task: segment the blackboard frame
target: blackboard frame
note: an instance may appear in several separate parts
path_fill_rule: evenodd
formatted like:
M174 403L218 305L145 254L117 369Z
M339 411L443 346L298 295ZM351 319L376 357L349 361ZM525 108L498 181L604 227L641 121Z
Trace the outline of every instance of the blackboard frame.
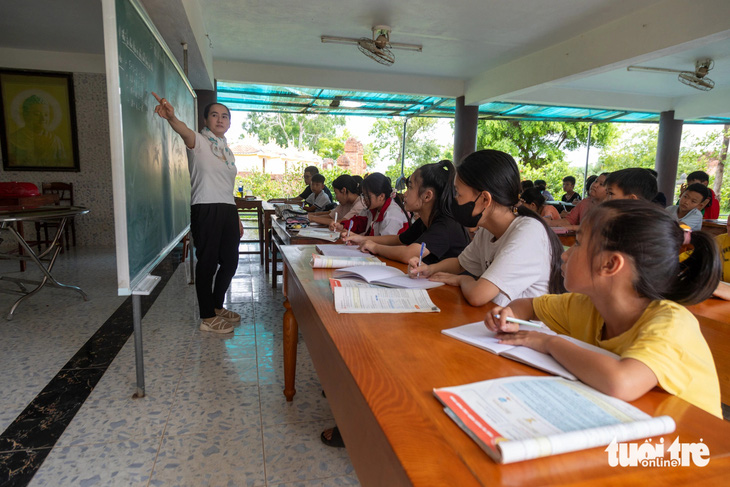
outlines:
M120 44L139 62L141 71L170 68L179 79L170 80L183 85L190 98L185 100L187 106L192 101L192 112L185 117L179 111L177 116L193 129L197 129L197 98L195 92L171 51L138 0L102 0L110 130L118 289L118 295L130 295L149 274L189 231L190 189L187 159L182 141L165 122L153 113L156 102L145 86L124 86L122 75L130 77L130 73L124 73L125 59L120 54ZM127 140L125 140L125 118L129 107L123 107L124 90L135 91L130 96L135 96L133 108L142 114L136 114L164 135L154 149L157 155L150 155L151 161L161 167L159 195L155 193L154 197L167 198L162 205L155 205L143 199L151 194L149 190L136 198L129 183L136 164L144 170L144 164L139 162L128 163L131 156L124 151L137 148L130 142L133 133L141 128L127 123ZM121 28L116 14L123 10L137 16L132 21L141 22L154 42L150 45L150 38L136 40L130 29ZM146 229L151 233L148 240L144 231L134 227L134 218L141 210L160 219L148 222ZM187 203L181 205L179 196L171 195L170 184L178 191L185 186ZM165 92L168 87L167 78L162 85L153 89L175 102L171 95ZM161 226L167 231L161 238L158 234ZM145 248L139 250L139 241L144 241ZM146 155L134 153L135 160ZM186 222L184 227L180 226L181 217ZM143 180L136 174L137 180Z

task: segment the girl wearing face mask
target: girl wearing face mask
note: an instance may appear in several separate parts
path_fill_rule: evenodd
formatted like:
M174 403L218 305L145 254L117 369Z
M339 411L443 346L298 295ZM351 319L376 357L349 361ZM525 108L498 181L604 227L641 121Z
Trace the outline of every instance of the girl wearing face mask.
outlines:
M352 229L350 233L361 234L366 236L397 235L405 231L409 225L405 212L396 198L389 178L380 173L372 173L362 181L362 198L367 209L364 213L342 221L334 228L343 232L343 238L352 223Z
M457 168L454 185L456 194L451 210L453 217L465 227L478 227L474 239L457 258L449 258L435 264L418 264L418 258L412 258L409 263L409 274L413 277L418 276L460 287L467 301L475 307L491 302L503 306L518 297L534 297L549 293L560 293L564 291L560 267L560 258L563 249L558 238L539 215L525 208L517 208L517 215L513 212L521 191L519 171L514 159L508 154L494 150L483 150L468 155ZM462 275L465 270L472 275Z
M404 206L406 211L418 214L420 218L404 232L398 235L387 235L372 237L353 235L344 239L350 243L358 244L361 250L390 259L406 263L413 257L419 258L422 243L426 244L423 255L423 263L435 263L445 258L457 257L470 242L468 232L450 216L450 208L453 197L453 183L455 172L453 164L448 159L435 164L427 164L417 169L408 180L407 190L404 196Z

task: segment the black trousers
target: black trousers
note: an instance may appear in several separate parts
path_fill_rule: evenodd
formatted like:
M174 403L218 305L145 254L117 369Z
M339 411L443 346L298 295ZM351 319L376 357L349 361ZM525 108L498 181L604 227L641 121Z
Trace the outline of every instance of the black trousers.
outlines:
M214 317L216 308L222 308L227 290L236 271L238 263L238 249L240 237L239 228L239 222L236 205L226 204L197 204L191 206L191 228L197 259L195 282L201 319Z

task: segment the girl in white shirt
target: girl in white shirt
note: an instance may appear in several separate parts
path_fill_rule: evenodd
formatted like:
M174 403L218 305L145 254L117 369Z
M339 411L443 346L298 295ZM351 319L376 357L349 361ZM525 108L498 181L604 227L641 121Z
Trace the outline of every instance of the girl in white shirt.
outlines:
M418 276L460 287L470 305L481 306L491 301L501 306L518 297L533 297L548 293L563 293L560 259L563 248L557 236L537 214L525 208L519 208L514 212L521 191L519 170L513 158L508 154L494 150L481 150L468 155L457 168L455 183L456 196L451 209L454 219L467 228L478 227L475 237L458 258L452 258L430 265L418 265L418 258L409 261L409 272L412 277ZM463 275L466 270L470 275Z

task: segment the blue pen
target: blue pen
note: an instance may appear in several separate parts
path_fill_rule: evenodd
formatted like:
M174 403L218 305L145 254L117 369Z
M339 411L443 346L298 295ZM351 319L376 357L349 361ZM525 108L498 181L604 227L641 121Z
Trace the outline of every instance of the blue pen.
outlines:
M419 268L422 263L422 259L424 251L426 247L426 246L425 242L422 242L419 257L418 266ZM418 272L416 277L420 277L420 272Z
M354 222L355 221L351 219L349 223L348 232L347 230L346 238L349 238L351 230L353 226ZM346 242L347 245L350 245L350 241Z

